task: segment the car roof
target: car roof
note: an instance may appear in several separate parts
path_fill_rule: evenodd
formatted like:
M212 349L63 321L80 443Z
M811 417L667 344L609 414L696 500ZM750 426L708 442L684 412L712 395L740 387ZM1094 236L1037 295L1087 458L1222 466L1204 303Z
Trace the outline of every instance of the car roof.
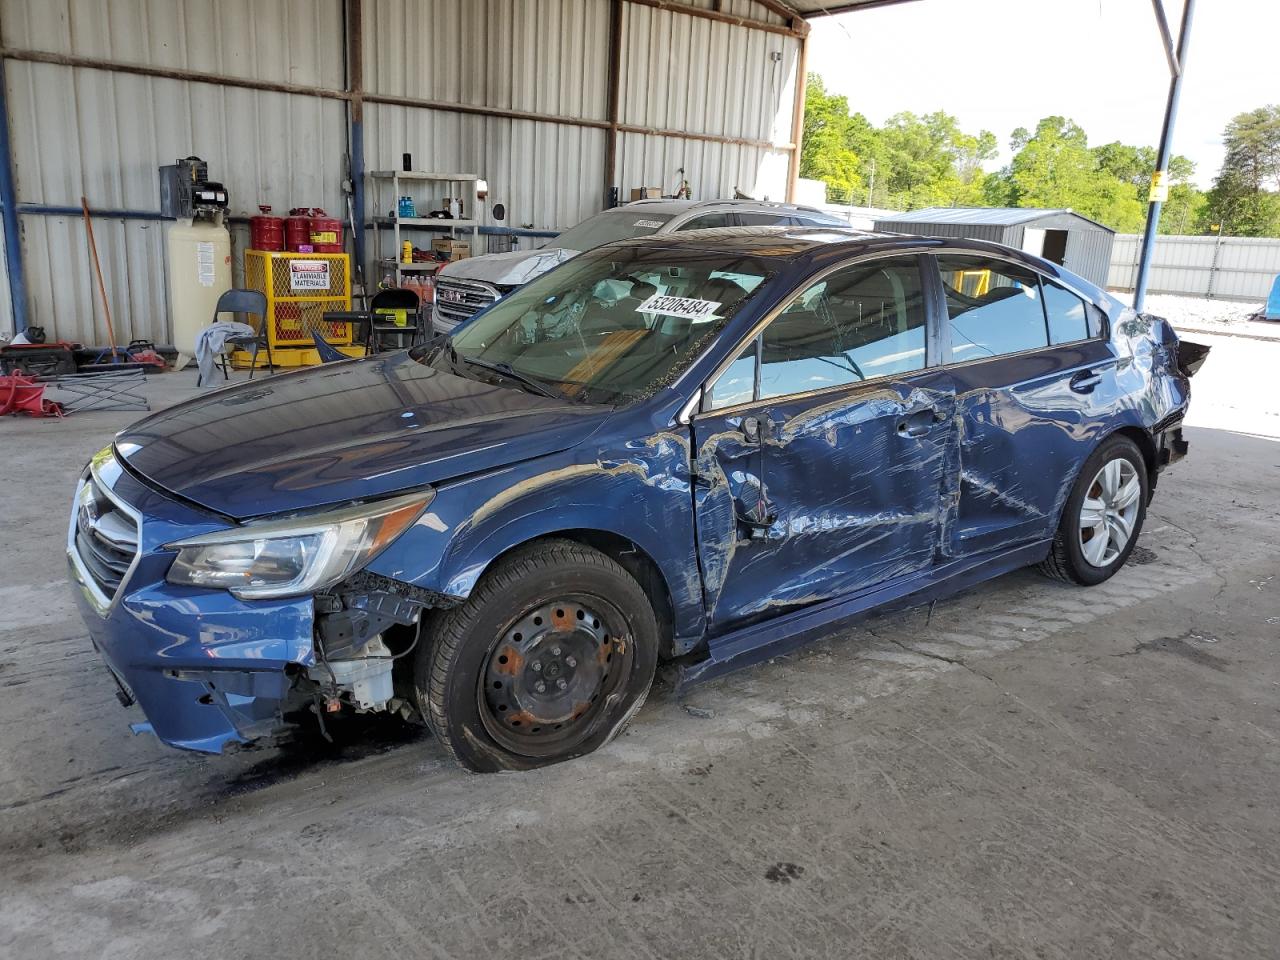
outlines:
M815 207L763 200L743 199L690 200L661 198L632 201L606 211L606 213L632 213L639 210L662 214L674 215L696 210L735 209L771 210L789 213L800 212L832 216Z
M680 231L667 234L653 234L614 242L605 246L649 247L675 251L703 251L784 259L793 259L816 250L841 246L866 247L901 245L904 240L919 241L923 238L899 234L878 233L842 227L750 226Z
M647 235L614 242L597 248L590 253L621 247L631 247L676 252L721 254L731 256L747 256L789 263L829 254L837 258L887 251L916 251L986 253L1024 264L1034 270L1065 278L1071 286L1097 304L1107 295L1100 288L1058 265L1003 244L977 239L949 237L928 237L911 234L879 232L837 227L754 226L706 229Z

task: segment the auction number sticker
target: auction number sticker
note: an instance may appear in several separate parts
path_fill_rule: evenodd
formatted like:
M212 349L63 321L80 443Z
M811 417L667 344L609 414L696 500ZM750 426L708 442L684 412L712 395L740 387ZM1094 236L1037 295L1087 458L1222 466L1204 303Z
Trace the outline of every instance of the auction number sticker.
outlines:
M664 225L664 221L658 221L646 219L641 219L633 222L633 227L647 228L656 230Z
M308 260L290 259L289 264L291 290L328 290L330 286L330 263L326 260Z
M637 312L682 317L697 320L709 319L721 305L721 302L655 294L635 308Z

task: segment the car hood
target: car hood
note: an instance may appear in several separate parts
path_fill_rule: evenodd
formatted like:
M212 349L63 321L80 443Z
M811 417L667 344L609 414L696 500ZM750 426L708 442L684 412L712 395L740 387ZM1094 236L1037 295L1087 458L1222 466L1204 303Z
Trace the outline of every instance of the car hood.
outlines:
M117 436L115 449L131 469L158 486L206 508L237 519L295 511L393 493L499 467L569 448L589 436L611 414L611 409L538 396L507 385L496 386L438 370L401 354L330 364L215 391L142 420Z
M554 247L534 250L523 250L482 256L451 262L440 269L438 276L482 281L503 286L516 286L524 284L561 263L577 255L580 251Z

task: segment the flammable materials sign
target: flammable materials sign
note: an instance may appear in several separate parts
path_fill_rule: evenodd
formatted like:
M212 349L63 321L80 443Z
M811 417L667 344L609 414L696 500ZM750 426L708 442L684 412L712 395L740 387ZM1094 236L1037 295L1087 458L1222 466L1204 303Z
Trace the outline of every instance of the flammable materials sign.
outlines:
M327 291L330 287L330 263L326 260L289 259L290 289L294 291Z

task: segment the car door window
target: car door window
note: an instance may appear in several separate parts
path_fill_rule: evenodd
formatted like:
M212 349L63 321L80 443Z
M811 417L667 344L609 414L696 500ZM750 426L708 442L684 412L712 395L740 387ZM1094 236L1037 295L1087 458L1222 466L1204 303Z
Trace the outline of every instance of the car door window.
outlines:
M753 338L715 382L708 395L706 409L715 410L749 402L754 399L757 339Z
M786 224L790 221L790 217L766 212L741 211L736 214L739 225L747 226L768 226Z
M948 310L952 361L959 362L1006 355L1046 347L1049 341L1038 276L1030 270L993 258L958 256L939 256L938 261Z
M1050 343L1059 344L1082 340L1090 336L1085 304L1081 298L1051 281L1044 279L1042 283L1045 310L1047 318Z
M730 226L730 215L723 213L713 213L696 217L677 227L676 231L682 231L706 229Z
M761 399L795 394L918 370L925 366L926 318L918 260L913 257L875 260L846 267L809 286L763 332L759 394Z

